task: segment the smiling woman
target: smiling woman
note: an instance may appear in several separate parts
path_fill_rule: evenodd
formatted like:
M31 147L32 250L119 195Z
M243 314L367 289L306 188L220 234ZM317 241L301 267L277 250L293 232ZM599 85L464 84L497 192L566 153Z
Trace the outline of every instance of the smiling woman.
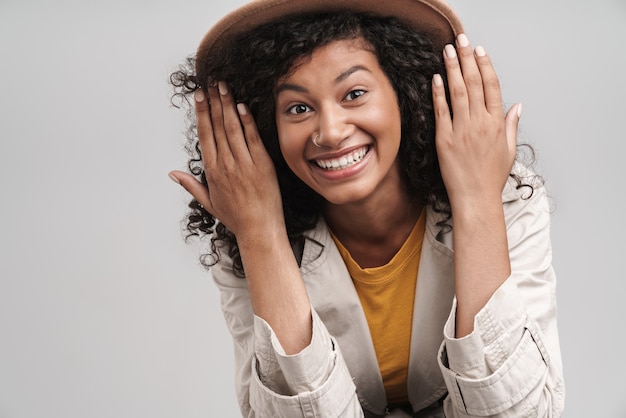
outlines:
M281 153L291 171L309 187L323 197L332 206L357 202L376 208L391 188L396 188L395 194L401 195L400 171L397 157L400 143L401 129L400 111L394 89L378 63L375 54L369 51L363 39L332 42L315 50L309 60L294 64L295 70L278 81L276 99L276 116L277 132Z
M192 96L195 112L189 139L189 173L174 171L169 175L192 195L187 227L191 235L210 235L211 251L203 259L221 292L225 319L234 339L238 398L243 416L410 416L433 417L503 416L559 416L563 409L564 390L555 309L555 279L550 256L549 218L544 187L533 172L515 160L520 103L504 113L498 79L483 47L472 47L455 13L441 0L344 1L338 9L336 1L256 0L227 15L206 34L195 57L171 76L178 97Z

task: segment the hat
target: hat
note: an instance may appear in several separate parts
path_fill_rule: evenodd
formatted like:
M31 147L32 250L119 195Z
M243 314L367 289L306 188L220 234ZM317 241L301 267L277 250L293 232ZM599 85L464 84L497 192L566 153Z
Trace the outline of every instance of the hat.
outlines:
M254 0L232 11L217 22L204 36L197 50L196 59L197 65L204 63L214 50L228 45L234 37L269 22L277 20L296 14L341 11L368 12L383 16L390 16L395 17L416 30L427 34L434 44L442 49L448 43L453 42L456 36L463 32L461 21L449 5L443 0Z

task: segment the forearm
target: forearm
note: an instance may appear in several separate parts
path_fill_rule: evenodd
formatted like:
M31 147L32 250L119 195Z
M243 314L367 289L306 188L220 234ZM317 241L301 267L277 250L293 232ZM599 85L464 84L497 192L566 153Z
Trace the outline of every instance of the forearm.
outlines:
M220 292L220 301L225 320L234 342L235 378L237 397L243 416L309 416L312 407L317 416L355 417L359 415L360 407L352 377L348 370L337 341L333 339L325 325L311 307L312 329L312 339L308 346L294 355L287 355L276 334L266 321L254 314L252 306L248 279L243 280L232 270L233 261L226 247L219 246L220 260L211 270L212 277Z
M460 338L472 332L475 316L485 305L489 299L502 283L509 277L511 272L503 207L500 200L493 199L471 204L465 204L463 208L453 208L454 232L455 291L457 299L456 326L455 337Z
M295 354L310 344L312 328L310 304L301 274L293 253L287 236L283 228L267 228L261 231L238 238L238 244L248 284L252 306L255 314L266 321L272 327L286 354Z
M209 85L205 90L199 89L194 93L199 148L202 152L202 159L207 185L203 184L189 173L175 171L169 174L173 180L180 183L207 211L226 226L236 237L250 292L251 302L254 312L270 324L288 353L297 352L309 344L311 337L311 313L308 299L297 264L288 241L283 216L281 195L274 166L259 134L252 115L244 104L237 105L225 82Z

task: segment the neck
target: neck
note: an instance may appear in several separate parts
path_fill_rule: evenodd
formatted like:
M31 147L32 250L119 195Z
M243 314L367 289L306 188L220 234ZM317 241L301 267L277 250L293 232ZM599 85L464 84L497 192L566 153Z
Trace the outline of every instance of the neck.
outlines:
M324 214L327 223L334 234L348 250L361 267L374 267L386 264L397 252L408 237L422 210L422 205L414 201L403 187L402 191L390 190L366 201L342 205L327 204Z

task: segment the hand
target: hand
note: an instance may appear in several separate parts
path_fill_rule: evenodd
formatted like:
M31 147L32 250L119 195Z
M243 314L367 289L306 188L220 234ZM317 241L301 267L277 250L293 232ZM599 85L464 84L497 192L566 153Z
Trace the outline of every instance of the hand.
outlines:
M194 96L199 142L208 188L191 175L180 171L174 171L169 174L171 178L182 185L210 213L220 221L239 238L266 227L275 227L284 222L280 192L274 166L262 142L252 116L245 105L241 103L236 105L224 81L217 85L208 87L209 102L202 90L197 90Z
M436 145L442 176L448 192L453 212L457 208L475 204L481 201L500 202L501 194L515 159L517 130L522 104L516 104L505 116L504 113L499 82L489 58L482 47L478 47L473 52L465 34L460 34L457 39L456 48L452 45L447 45L444 50L444 61L446 68L452 108L452 117L447 103L443 81L440 75L433 76L433 95L436 124Z

